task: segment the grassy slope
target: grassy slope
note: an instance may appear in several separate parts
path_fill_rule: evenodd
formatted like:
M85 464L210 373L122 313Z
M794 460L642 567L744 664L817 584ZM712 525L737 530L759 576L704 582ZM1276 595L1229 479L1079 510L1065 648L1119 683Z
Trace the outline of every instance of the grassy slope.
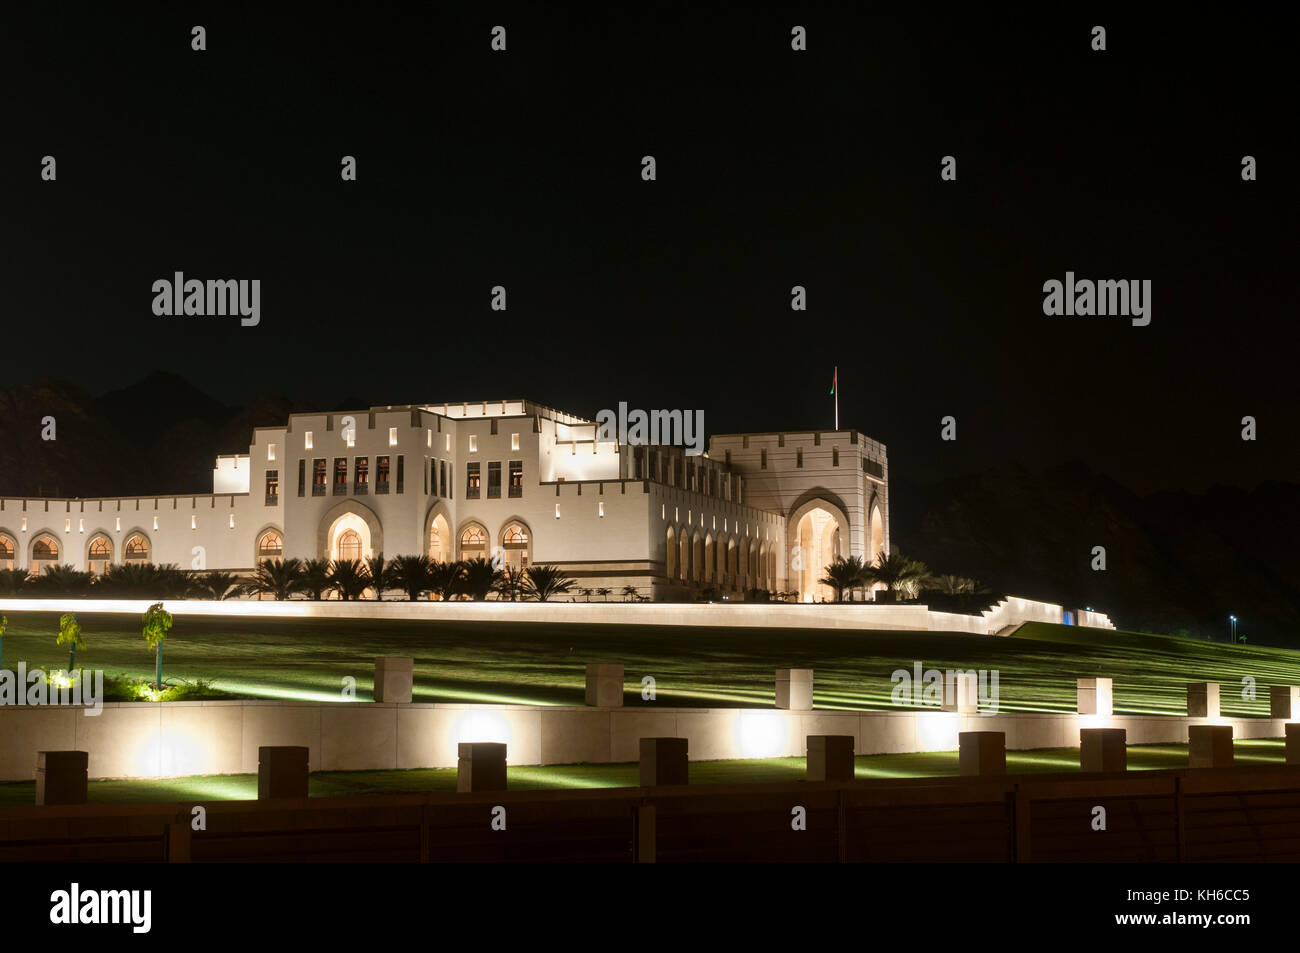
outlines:
M919 661L927 668L997 669L1001 710L1073 711L1077 676L1106 675L1114 678L1117 712L1182 712L1187 681L1222 681L1224 714L1267 714L1267 685L1300 683L1300 653L1279 649L1227 645L1139 634L1029 623L1011 639L948 633L648 627L328 620L180 619L164 650L164 676L211 679L216 686L248 697L338 700L343 677L355 677L358 699L369 699L375 655L413 655L416 659L416 700L581 705L586 661L623 661L630 689L646 674L657 679L657 702L645 702L629 690L626 704L735 706L772 704L775 667L814 667L818 708L890 708L891 673ZM87 643L77 662L106 672L152 678L153 661L132 615L80 614ZM30 665L65 666L68 654L53 642L58 619L51 613L10 612L3 667L13 669L20 658ZM1263 690L1254 702L1242 700L1238 685L1249 674Z

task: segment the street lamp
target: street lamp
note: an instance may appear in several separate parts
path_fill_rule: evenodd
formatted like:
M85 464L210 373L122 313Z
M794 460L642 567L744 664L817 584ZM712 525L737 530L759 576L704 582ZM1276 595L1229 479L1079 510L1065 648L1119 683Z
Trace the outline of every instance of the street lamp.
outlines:
M1232 636L1232 641L1235 645L1236 641L1236 629L1237 617L1234 615L1230 615L1231 630Z

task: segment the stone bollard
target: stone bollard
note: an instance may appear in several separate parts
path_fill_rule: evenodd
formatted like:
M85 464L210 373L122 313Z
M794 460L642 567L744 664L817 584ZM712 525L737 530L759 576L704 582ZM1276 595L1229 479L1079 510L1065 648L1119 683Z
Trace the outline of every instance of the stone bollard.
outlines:
M260 746L258 750L258 800L281 798L308 798L309 760L309 748L304 746Z
M466 793L505 791L507 786L506 744L493 742L460 742L458 746L457 792Z
M687 738L665 737L653 737L639 739L639 780L642 787L674 785L685 785L689 783L688 755L688 742Z
M1080 769L1085 772L1122 772L1127 771L1126 730L1122 728L1081 728L1080 733Z
M1233 763L1233 730L1231 725L1194 725L1188 727L1189 737L1189 768L1208 768L1231 767Z
M1188 683L1187 688L1187 713L1189 717L1201 717L1216 718L1220 717L1220 684L1212 682Z
M801 711L813 710L813 669L777 669L775 677L775 708L784 710Z
M1005 746L1005 733L997 731L959 731L959 773L963 776L984 777L1001 776L1006 774Z
M88 766L88 752L75 750L41 751L37 752L35 800L36 806L87 804Z
M950 680L945 676L942 686L942 702L940 710L947 712L956 712L962 714L978 714L978 674L973 672L954 672L954 677Z
M1300 686L1272 686L1270 690L1270 717L1276 719L1294 720L1300 717Z
M404 704L411 703L413 696L413 657L377 657L375 661L374 686L374 701Z
M1113 716L1113 682L1112 678L1095 677L1077 678L1077 713L1083 715Z
M586 669L585 704L592 707L619 708L623 706L624 681L624 665L620 663L588 663Z
M855 778L854 763L854 736L834 735L807 735L806 781L851 781Z
M1285 763L1289 765L1300 764L1300 722L1288 722L1285 726Z

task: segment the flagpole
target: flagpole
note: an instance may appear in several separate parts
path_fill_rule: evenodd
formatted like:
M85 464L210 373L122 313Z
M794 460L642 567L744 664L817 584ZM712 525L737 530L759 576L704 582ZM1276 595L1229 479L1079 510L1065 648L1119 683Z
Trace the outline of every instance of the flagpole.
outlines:
M839 431L838 422L838 369L836 365L834 370L834 374L833 378L834 382L835 400L834 409L835 430Z

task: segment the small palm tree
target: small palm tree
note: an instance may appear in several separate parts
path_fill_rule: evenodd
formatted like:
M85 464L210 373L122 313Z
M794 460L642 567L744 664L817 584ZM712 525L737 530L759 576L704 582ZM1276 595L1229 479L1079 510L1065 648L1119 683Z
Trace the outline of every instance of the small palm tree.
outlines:
M391 565L385 559L384 554L380 552L366 559L364 564L377 600L382 601L382 594L384 589L389 588L393 585Z
M930 575L924 563L910 559L896 551L887 555L881 552L875 565L866 567L865 577L868 582L883 584L888 592L904 590Z
M390 576L393 586L406 592L410 601L415 601L422 592L430 589L430 561L428 555L401 556L395 558L390 565Z
M600 587L596 589L596 594L600 596L603 601L607 601L607 598L612 591L610 587Z
M855 556L844 557L836 556L830 565L824 567L825 576L818 580L819 584L830 586L835 592L835 602L843 602L843 592L863 585L865 568L861 557Z
M578 592L584 597L585 601L590 602L590 598L593 592L593 589L589 587L581 587Z
M276 601L283 601L299 590L301 585L302 563L300 559L292 558L287 560L276 559L264 561L258 566L256 574L247 585L247 590L251 593L272 595Z
M371 584L370 577L360 560L339 560L331 563L329 582L329 591L336 592L342 601L358 601Z
M527 571L527 589L528 595L540 602L545 602L553 597L571 592L575 582L570 579L558 568L550 565L540 564L529 567Z
M623 587L622 591L625 597L625 601L635 601L635 600L639 593L638 587L631 585L627 585Z
M314 558L302 562L301 591L309 595L312 600L319 601L330 586L331 565L328 559Z
M192 591L197 597L222 601L240 594L243 590L243 583L238 575L220 571L210 571L203 573L196 573L192 578Z
M492 562L481 557L463 562L462 591L468 595L475 601L485 601L489 593L493 591L502 572L495 568Z
M461 561L454 562L436 562L431 564L429 572L429 588L444 601L448 601L455 597L461 590L464 571L464 565Z
M500 596L513 602L518 601L527 593L527 581L524 570L507 564L504 569L500 571L499 577L494 585L494 589Z

